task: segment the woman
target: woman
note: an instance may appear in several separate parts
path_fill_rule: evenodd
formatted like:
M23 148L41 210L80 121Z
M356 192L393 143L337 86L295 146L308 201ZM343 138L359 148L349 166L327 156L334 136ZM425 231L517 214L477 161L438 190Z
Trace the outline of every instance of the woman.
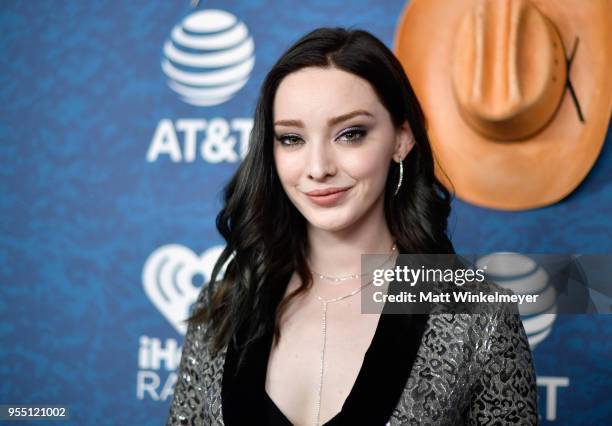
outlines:
M470 315L361 315L361 253L387 253L385 265L391 267L398 253L455 253L446 232L451 194L435 179L432 155L421 109L399 62L385 45L366 31L320 28L301 38L279 59L265 79L257 105L248 154L225 189L224 206L217 218L217 227L227 244L213 271L211 281L199 295L186 335L168 424L386 425L413 424L537 424L535 378L530 351L519 317L508 310L495 311L485 317ZM228 261L222 280L217 278Z

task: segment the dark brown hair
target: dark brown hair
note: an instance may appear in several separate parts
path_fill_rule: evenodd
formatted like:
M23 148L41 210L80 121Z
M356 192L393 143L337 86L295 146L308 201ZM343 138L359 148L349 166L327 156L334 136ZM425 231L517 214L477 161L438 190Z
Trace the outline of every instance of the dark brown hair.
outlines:
M435 178L433 157L425 126L423 113L402 66L392 52L376 37L364 30L337 28L319 28L305 35L285 52L266 76L258 98L248 153L224 190L224 205L216 219L217 228L227 244L214 268L206 290L206 302L188 320L192 325L209 320L214 337L212 348L217 351L231 342L237 345L236 332L243 326L246 334L243 347L236 347L240 352L239 365L247 345L273 326L276 339L280 339L279 318L291 300L312 286L312 277L306 262L309 251L305 219L289 200L280 183L273 159L273 101L279 84L287 75L306 67L337 68L351 73L368 81L389 113L396 130L407 120L417 143L405 159L403 184L397 196L393 196L399 173L397 163L390 161L384 201L384 211L388 227L396 242L400 253L455 253L447 233L447 222L450 211L451 193ZM272 308L281 288L285 288L294 270L301 279L300 287L279 304L276 312ZM216 280L226 261L227 266L222 280Z

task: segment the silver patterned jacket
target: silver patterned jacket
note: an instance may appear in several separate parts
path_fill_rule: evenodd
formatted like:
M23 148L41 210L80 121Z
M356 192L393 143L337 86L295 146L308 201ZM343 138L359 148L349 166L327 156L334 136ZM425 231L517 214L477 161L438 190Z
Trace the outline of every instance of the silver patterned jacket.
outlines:
M503 425L507 424L530 425L538 424L536 382L532 356L522 323L514 307L481 303L477 314L462 313L419 315L422 326L414 347L413 355L398 361L408 365L409 377L387 423L380 425ZM222 388L227 346L215 356L210 355L206 324L189 325L184 342L178 376L166 425L229 425L227 411L245 411L241 401L233 401L231 408L223 406ZM513 293L485 282L479 290L487 292L494 290L508 294ZM196 307L204 304L203 290L196 303ZM249 424L260 425L251 413ZM413 340L415 334L405 338ZM250 413L242 413L246 419ZM360 421L356 424L372 424Z

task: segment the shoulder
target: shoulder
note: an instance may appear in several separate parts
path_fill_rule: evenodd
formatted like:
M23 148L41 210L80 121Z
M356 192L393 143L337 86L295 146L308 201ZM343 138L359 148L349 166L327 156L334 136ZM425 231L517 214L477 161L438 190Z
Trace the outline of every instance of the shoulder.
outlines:
M216 385L221 382L224 358L223 353L213 357L210 349L211 343L211 337L209 332L209 323L205 321L196 322L192 321L188 325L182 348L180 365L177 374L177 379L166 425L191 424L211 424L210 417L217 415L211 411L211 407L219 405L219 391ZM194 313L207 307L209 303L207 287L205 285L200 291L192 309Z
M537 393L535 368L528 340L515 303L495 303L484 302L472 304L471 313L452 313L430 314L419 362L422 371L430 371L437 365L453 366L453 370L440 370L438 377L443 378L450 383L463 383L466 394L468 424L482 424L495 419L508 423L537 424ZM491 295L497 294L510 295L515 293L494 283L484 282L471 287L471 291Z
M206 284L200 290L196 299L191 308L191 315L188 323L187 332L185 336L185 343L204 343L211 338L212 328L209 317L210 314L209 309L211 304L209 288ZM206 313L206 316L202 315Z
M490 281L481 281L458 287L453 283L441 285L440 292L467 293L478 296L469 301L435 305L429 316L426 334L446 336L447 343L458 342L477 357L479 362L485 362L489 357L494 356L493 352L499 349L499 345L516 345L520 350L529 351L528 344L518 310L517 303L510 301L509 296L515 295L512 291Z

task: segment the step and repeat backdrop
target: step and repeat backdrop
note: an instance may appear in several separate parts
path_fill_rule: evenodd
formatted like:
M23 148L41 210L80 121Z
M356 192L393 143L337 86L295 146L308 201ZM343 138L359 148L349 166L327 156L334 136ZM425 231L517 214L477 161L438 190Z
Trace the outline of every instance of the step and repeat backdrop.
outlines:
M221 206L220 191L246 153L256 99L262 79L281 53L306 32L321 26L341 26L367 29L393 48L395 30L407 2L403 0L299 1L84 1L4 1L0 3L0 379L0 404L41 404L70 406L70 424L148 425L165 424L186 328L183 322L223 245L213 220ZM449 229L458 253L612 253L612 147L609 134L598 159L586 179L570 196L553 205L528 211L506 211L482 208L455 198ZM577 425L605 425L612 417L612 315L550 315L537 329L529 330L538 375L539 407L542 424ZM193 35L212 35L213 43L194 43ZM167 298L170 289L180 289L181 298ZM226 73L208 73L219 67L229 67Z

